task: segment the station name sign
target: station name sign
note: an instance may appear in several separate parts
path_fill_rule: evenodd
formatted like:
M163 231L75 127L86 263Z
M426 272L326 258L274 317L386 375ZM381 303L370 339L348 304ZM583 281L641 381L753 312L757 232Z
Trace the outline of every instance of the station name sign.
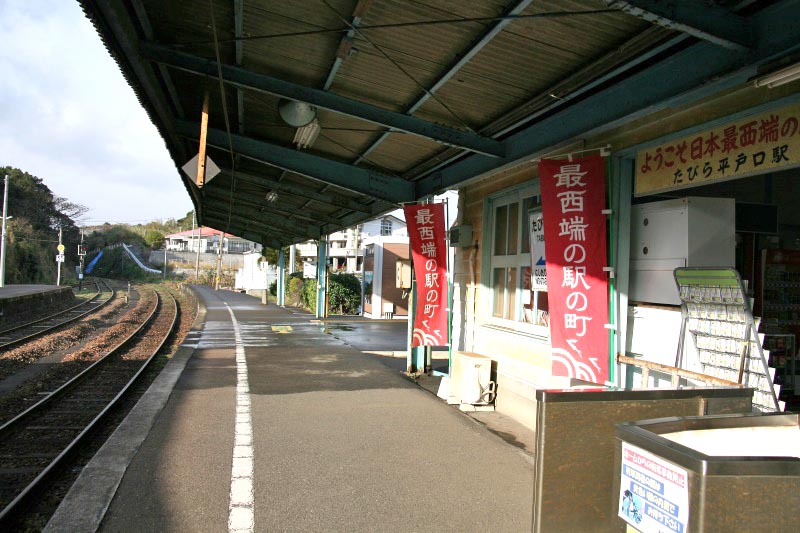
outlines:
M768 111L638 151L636 157L635 197L709 184L800 164L800 102L785 107Z

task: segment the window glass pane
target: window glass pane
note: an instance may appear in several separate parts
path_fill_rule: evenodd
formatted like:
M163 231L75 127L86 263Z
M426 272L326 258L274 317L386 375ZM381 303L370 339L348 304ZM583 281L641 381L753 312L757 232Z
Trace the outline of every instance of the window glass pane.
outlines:
M522 306L522 314L521 321L527 323L534 323L535 315L534 309L535 301L535 291L531 291L531 267L527 266L522 268L521 269L521 278L520 282Z
M517 268L509 268L507 271L507 287L506 310L503 318L514 320L518 318L517 308L518 304L517 291Z
M519 227L519 203L509 204L508 241L508 255L516 255L518 247Z
M536 291L536 325L545 326L549 326L549 315L548 294L544 291Z
M505 291L505 268L495 268L493 271L493 317L503 318Z
M495 209L495 232L494 239L495 243L494 250L494 255L506 255L507 245L507 217L508 205L500 206Z
M522 253L526 253L530 252L530 245L529 216L528 211L535 205L533 196L523 199L521 212L522 218L522 228L521 251Z

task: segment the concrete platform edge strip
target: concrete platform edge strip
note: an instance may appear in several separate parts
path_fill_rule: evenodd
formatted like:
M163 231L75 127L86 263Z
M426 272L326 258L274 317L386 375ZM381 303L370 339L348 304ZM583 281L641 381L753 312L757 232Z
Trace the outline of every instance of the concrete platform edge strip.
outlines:
M237 371L236 408L236 416L229 505L228 532L250 533L254 531L254 513L255 515L253 433L247 361L239 323L232 308L226 303L225 305L230 315L235 337L235 352Z
M176 352L129 414L85 467L46 526L43 532L54 532L97 531L130 463L149 433L157 417L167 402L178 380L194 352L193 348L181 346ZM199 332L205 321L206 309L198 295L198 313L190 331Z

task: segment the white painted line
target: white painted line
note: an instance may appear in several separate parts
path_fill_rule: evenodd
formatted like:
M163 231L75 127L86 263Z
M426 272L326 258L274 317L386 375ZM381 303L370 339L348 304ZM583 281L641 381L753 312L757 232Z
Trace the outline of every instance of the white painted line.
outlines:
M254 531L254 483L253 479L254 471L252 429L248 375L244 345L241 334L240 326L231 308L225 304L231 317L235 339L235 352L237 367L237 374L236 413L233 458L229 506L228 531L233 532L250 533Z

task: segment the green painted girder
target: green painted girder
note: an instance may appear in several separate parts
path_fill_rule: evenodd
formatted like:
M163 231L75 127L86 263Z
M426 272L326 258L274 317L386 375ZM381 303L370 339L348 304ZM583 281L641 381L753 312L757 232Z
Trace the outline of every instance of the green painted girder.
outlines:
M283 192L315 201L322 204L343 208L353 211L370 214L374 212L371 206L363 204L353 199L329 192L322 193L308 189L307 188L271 178L237 170L235 174L236 179L262 187L266 189L271 189L279 192ZM223 168L222 173L230 176L234 174L231 169Z
M231 220L242 221L248 223L260 224L266 230L270 230L284 232L301 237L313 238L313 235L318 234L319 227L314 225L298 224L279 216L261 212L240 206L235 206L230 211L226 202L205 202L206 211L210 214L214 214L218 216L223 220L227 220L230 214Z
M401 113L395 112L326 91L308 87L230 65L219 66L224 81L233 85L263 92L297 101L306 102L315 106L401 131L421 136L440 143L495 157L504 157L505 149L503 143L490 138L440 125ZM218 65L215 61L178 51L169 47L145 41L140 48L142 56L148 60L200 75L218 78Z
M430 98L450 80L465 66L507 26L512 23L512 18L503 18L496 21L467 48L462 52L456 55L455 60L422 95L417 98L414 103L405 110L405 114L410 115L420 108ZM509 4L503 13L507 17L521 14L534 0L515 0ZM355 159L354 164L360 163L391 135L392 131L385 131L374 142Z
M746 18L735 14L725 8L696 0L602 0L610 7L619 9L629 14L666 28L676 30L730 49L747 50L753 46L754 42L752 27Z
M245 233L255 233L261 235L261 244L265 243L272 248L277 248L282 244L286 244L290 242L306 242L309 238L305 236L290 235L273 229L263 229L260 225L248 224L247 227L238 227L234 226L228 227L227 218L220 215L210 215L202 222L207 226L228 232L241 236Z
M230 217L231 223L228 223L228 213L213 212L206 215L203 220L204 224L210 221L215 221L211 224L207 224L218 229L228 231L235 234L250 231L261 233L265 236L280 240L298 239L300 241L304 241L314 237L296 230L289 230L284 227L276 226L268 222L256 220L245 216L232 213Z
M270 232L263 233L262 230L254 229L245 229L237 235L255 242L260 242L264 246L275 248L279 248L281 245L280 241L271 236ZM203 219L203 224L207 226L221 231L225 229L227 225L226 219L213 215ZM247 237L246 235L249 235L254 238Z
M258 212L263 209L267 213L275 213L283 217L300 220L307 221L319 222L327 224L340 224L340 219L309 210L302 212L294 212L288 209L284 209L280 207L280 197L274 203L254 195L245 194L238 190L234 198L234 206L242 206L253 209ZM207 187L203 194L219 201L227 203L229 199L229 192L221 188L213 190Z
M246 208L242 206L236 206L237 213L233 215L237 220L255 223L278 229L284 234L294 235L300 237L311 238L320 233L320 226L293 221L278 215L274 215L256 210Z
M331 160L304 152L253 139L248 137L232 134L230 140L234 153L326 183L347 189L354 192L395 203L412 201L414 188L413 184L401 178ZM229 141L227 133L210 127L207 133L207 143L221 150L229 151ZM175 129L180 134L193 139L199 139L200 124L176 119Z
M416 197L421 198L459 185L468 180L493 173L539 156L555 146L589 136L595 136L665 108L696 102L747 82L759 73L759 67L800 51L800 33L797 22L800 18L800 0L783 0L750 17L751 24L756 38L755 48L747 52L727 49L705 41L698 42L638 72L576 102L519 131L505 140L510 154L502 161L475 154L471 154L445 168L416 181Z

